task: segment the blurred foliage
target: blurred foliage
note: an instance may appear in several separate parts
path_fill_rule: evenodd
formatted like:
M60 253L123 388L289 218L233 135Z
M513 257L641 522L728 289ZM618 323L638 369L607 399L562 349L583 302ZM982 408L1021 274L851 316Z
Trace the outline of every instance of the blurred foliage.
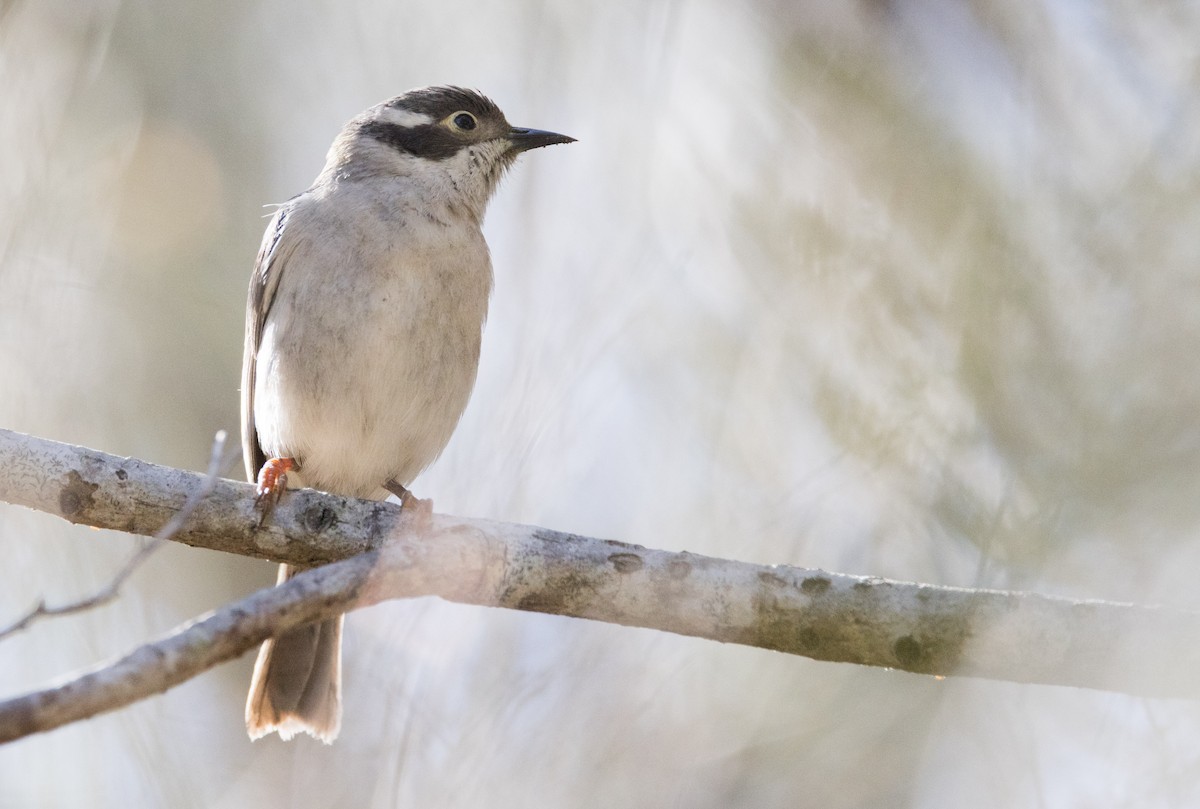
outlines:
M967 585L1194 606L1200 392L1200 139L1200 7L1186 3L809 2L440 5L378 0L180 4L109 0L0 0L0 424L193 469L203 466L213 430L235 428L245 286L269 205L306 188L340 124L363 107L417 85L454 82L484 89L520 124L570 132L580 143L525 158L498 194L486 226L498 278L477 391L453 443L415 487L442 509L729 557ZM423 602L380 606L348 620L346 729L336 746L247 742L240 724L248 658L131 709L0 750L0 805L299 806L1188 806L1198 802L1196 708L1120 696L859 670L635 630ZM102 659L273 579L268 566L174 548L132 580L121 604L38 628L0 646L0 685L7 694ZM133 542L0 508L0 547L7 561L0 615L89 589L116 569Z

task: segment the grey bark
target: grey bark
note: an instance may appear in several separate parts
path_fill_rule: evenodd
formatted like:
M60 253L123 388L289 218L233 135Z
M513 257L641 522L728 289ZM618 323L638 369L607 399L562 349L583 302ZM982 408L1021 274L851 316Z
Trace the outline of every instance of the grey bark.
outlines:
M306 567L325 565L225 608L62 685L0 702L0 742L46 730L156 694L295 626L389 599L432 595L462 603L540 612L647 628L801 655L817 660L886 667L926 675L980 677L1018 682L1096 688L1149 697L1198 697L1200 614L1166 608L900 582L786 566L763 566L562 533L537 527L402 511L398 506L302 490L289 493L260 529L251 486L145 462L0 430L0 500L55 514L76 523L154 536L201 486L212 487L170 539L186 544Z

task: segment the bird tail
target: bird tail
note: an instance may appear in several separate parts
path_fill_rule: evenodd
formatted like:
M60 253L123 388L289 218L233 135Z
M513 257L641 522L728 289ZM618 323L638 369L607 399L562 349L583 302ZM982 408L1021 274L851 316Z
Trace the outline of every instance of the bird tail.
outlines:
M343 616L335 619L300 627L263 643L256 660L246 707L245 721L250 739L256 739L276 731L285 742L303 731L329 744L338 736L341 722L341 643ZM278 582L284 582L295 573L295 568L282 564Z

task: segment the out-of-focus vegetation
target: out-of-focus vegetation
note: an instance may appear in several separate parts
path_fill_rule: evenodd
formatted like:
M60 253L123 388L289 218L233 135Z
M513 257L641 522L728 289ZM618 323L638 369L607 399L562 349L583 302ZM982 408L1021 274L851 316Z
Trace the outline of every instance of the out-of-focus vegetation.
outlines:
M490 4L353 1L163 4L109 0L0 1L0 423L11 428L199 469L216 428L235 428L245 286L267 211L311 182L341 122L368 105L423 83L462 83L492 94L515 123L569 132L579 144L526 156L500 190L486 225L498 277L476 395L450 448L414 487L444 511L521 521L672 549L913 579L1195 607L1200 543L1200 226L1200 6L1172 3L983 2ZM866 671L609 626L415 601L376 608L348 619L344 734L335 746L246 741L240 720L249 658L129 710L0 749L0 805L296 806L1188 806L1200 801L1200 709L1114 695ZM173 547L139 573L118 605L43 625L0 645L0 690L9 694L106 657L273 579L269 566ZM41 595L66 599L106 580L133 542L0 507L0 623Z

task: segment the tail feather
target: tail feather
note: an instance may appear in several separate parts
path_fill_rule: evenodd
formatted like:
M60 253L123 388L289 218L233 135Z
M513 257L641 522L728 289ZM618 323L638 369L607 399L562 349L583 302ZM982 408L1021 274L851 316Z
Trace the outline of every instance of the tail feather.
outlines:
M343 618L339 618L298 628L263 643L256 661L246 708L246 726L251 739L256 739L276 731L284 741L304 731L327 743L332 743L339 733L341 721L341 641ZM295 572L285 564L280 571L281 583Z

